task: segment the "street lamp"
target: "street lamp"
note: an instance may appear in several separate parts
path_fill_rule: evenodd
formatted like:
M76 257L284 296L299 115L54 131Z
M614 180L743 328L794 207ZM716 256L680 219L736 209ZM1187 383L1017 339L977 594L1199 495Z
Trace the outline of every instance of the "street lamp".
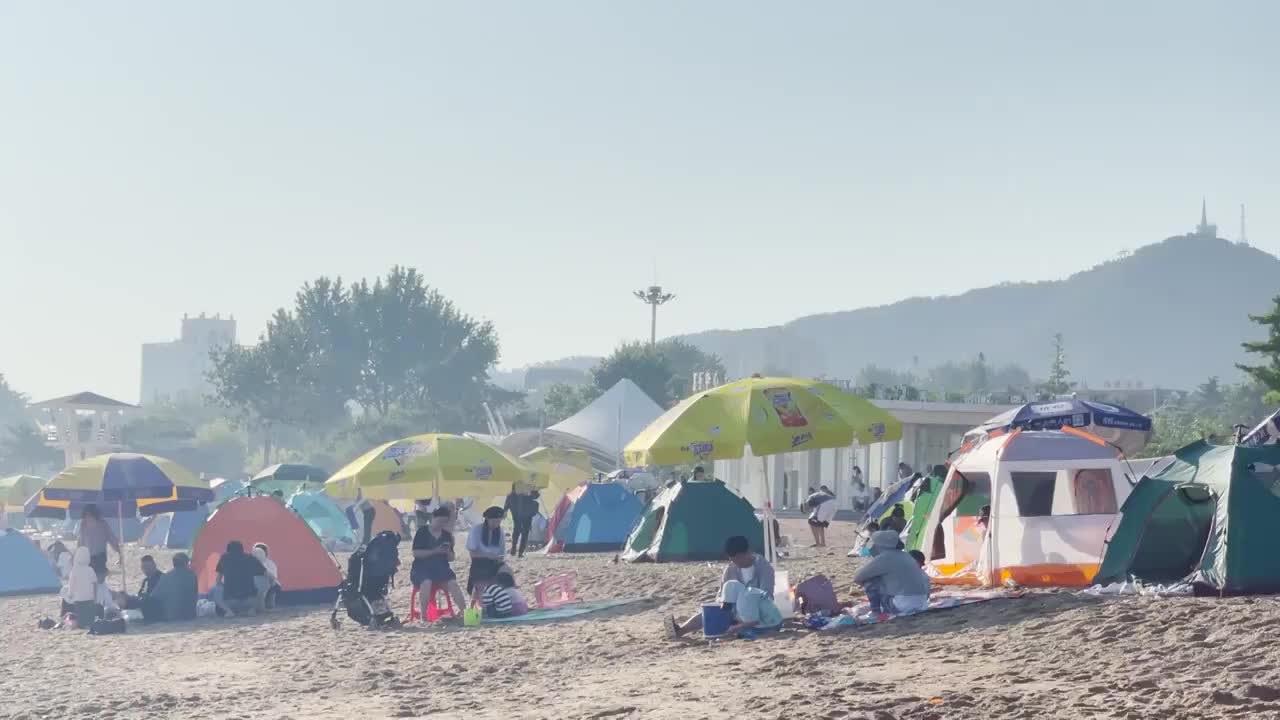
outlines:
M648 287L646 290L640 290L634 291L634 295L643 302L651 306L651 345L656 344L656 319L658 306L673 300L676 296L671 293L664 293L661 286L656 285Z

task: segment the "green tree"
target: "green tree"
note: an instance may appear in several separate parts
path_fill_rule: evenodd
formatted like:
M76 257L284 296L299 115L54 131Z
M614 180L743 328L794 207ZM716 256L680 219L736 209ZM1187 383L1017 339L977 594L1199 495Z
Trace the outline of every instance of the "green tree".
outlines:
M26 409L29 399L26 395L12 388L8 383L4 375L0 373L0 428L7 428L26 420Z
M1063 336L1060 332L1053 336L1053 345L1054 353L1050 368L1048 377L1042 388L1043 393L1049 396L1061 395L1070 391L1072 386L1069 380L1070 374L1066 366L1066 357Z
M669 407L673 399L673 387L676 376L671 364L660 348L640 342L622 344L609 356L605 358L591 371L592 383L603 392L623 379L630 379L661 407Z
M1280 294L1274 298L1274 306L1269 312L1261 315L1249 315L1251 321L1267 329L1267 340L1241 343L1248 353L1260 356L1261 362L1256 365L1241 364L1237 366L1267 390L1265 401L1272 403L1280 403Z
M696 346L676 338L670 338L658 342L656 348L666 360L672 372L672 378L669 382L671 397L678 400L692 394L695 376L700 373L708 373L722 378L727 374L719 356L705 352Z
M593 384L577 386L560 383L548 387L544 393L542 406L545 424L549 426L559 422L577 413L600 395L601 391Z
M989 371L984 353L980 352L977 358L971 365L971 378L970 391L977 393L986 392L989 388Z
M21 473L41 475L48 471L62 467L65 459L62 452L46 445L44 436L33 423L18 423L4 430L0 436L0 474Z

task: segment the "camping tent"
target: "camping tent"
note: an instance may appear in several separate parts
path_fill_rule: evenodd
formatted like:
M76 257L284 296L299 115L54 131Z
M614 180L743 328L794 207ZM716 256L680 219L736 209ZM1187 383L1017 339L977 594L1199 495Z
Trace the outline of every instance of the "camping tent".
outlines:
M232 498L246 493L248 486L243 480L235 480L223 478L215 478L209 482L210 488L214 491L215 496L214 500L215 506L224 502Z
M1200 441L1178 451L1170 465L1139 481L1120 510L1121 516L1109 540L1094 582L1108 583L1135 577L1154 584L1186 580L1199 591L1226 594L1280 592L1280 555L1274 551L1275 529L1280 523L1280 446L1216 446Z
M750 503L730 490L719 480L700 482L690 480L671 484L660 492L647 507L640 521L627 539L621 558L629 562L660 562L694 560L721 560L724 556L724 543L728 537L739 535L747 537L754 552L763 552L764 544L763 526Z
M622 485L614 483L586 483L572 490L563 497L548 525L548 535L551 539L546 548L547 553L568 552L592 552L615 551L621 549L632 529L641 515L644 507L640 500Z
M663 409L632 381L624 378L576 414L550 427L551 431L584 439L617 458L629 442L663 413Z
M352 550L357 546L355 528L345 512L330 496L322 492L299 492L288 499L288 508L300 516L321 539L330 550L339 549Z
M191 567L198 577L200 593L208 593L216 581L216 566L229 541L240 541L248 551L256 543L266 543L278 568L281 587L279 602L286 605L333 602L341 576L337 564L307 523L273 498L260 496L249 498L234 498L213 512L193 543Z
M203 505L193 510L159 514L151 518L144 527L138 544L149 547L164 547L174 549L189 549L197 533L207 520L208 511Z
M354 503L351 509L351 513L355 518L357 525L357 538L361 544L365 543L374 536L384 531L390 531L403 536L405 531L401 523L401 515L385 501L365 499Z
M912 489L908 498L912 504L912 511L909 517L904 543L907 550L921 550L921 539L924 535L924 528L934 505L941 492L944 478L934 475L930 475L917 483Z
M919 543L927 559L926 569L937 583L1000 585L1010 579L1024 585L1086 585L1096 571L1107 530L1130 489L1117 450L1080 431L1016 431L995 437L988 437L955 461L923 527ZM978 520L982 507L990 508L990 528L985 530Z
M0 596L22 594L51 593L58 592L61 586L57 572L39 547L22 534L14 530L0 530Z
M6 514L4 520L8 527L15 529L25 527L29 523L24 512L24 506L29 498L39 492L45 483L44 479L30 475L16 475L0 479L0 512ZM6 526L0 523L0 527Z

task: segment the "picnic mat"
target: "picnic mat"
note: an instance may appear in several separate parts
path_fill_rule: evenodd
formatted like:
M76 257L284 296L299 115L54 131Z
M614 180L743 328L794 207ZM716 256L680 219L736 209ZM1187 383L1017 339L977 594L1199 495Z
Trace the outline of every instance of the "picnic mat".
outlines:
M897 618L929 612L948 609L1000 599L1017 599L1025 596L1027 591L1000 588L997 589L939 593L931 596L928 608L920 612L897 615L875 615L870 612L869 606L864 605L853 610L851 614L843 614L832 619L819 629L826 630L853 626L872 625L891 621Z
M481 622L485 624L510 623L522 623L546 621L571 618L626 605L640 601L642 599L625 599L577 603L544 610L540 609L532 609L526 615L504 618L484 618Z

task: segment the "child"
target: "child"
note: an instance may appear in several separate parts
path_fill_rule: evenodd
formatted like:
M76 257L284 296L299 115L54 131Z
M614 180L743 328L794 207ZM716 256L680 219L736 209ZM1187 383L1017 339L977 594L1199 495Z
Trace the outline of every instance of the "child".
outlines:
M514 577L508 572L504 570L495 575L492 582L485 589L482 595L483 616L491 618L506 618L515 615L515 605L512 593L515 589Z
M262 564L266 571L265 580L267 587L264 603L265 608L273 608L281 588L277 564L269 558L269 547L264 543L258 543L253 546L252 555Z
M724 592L732 581L747 589L759 590L772 604L775 582L774 570L766 560L751 551L747 538L742 536L732 536L725 543L725 553L730 560L723 573L721 584L721 601L727 604L729 600L725 599ZM699 612L680 624L673 616L666 619L666 631L668 636L674 639L702 628L702 616Z
M98 593L98 582L97 573L90 564L90 549L86 546L80 546L75 550L72 568L68 580L66 601L73 607L78 627L88 629L101 612L101 608L96 601Z

